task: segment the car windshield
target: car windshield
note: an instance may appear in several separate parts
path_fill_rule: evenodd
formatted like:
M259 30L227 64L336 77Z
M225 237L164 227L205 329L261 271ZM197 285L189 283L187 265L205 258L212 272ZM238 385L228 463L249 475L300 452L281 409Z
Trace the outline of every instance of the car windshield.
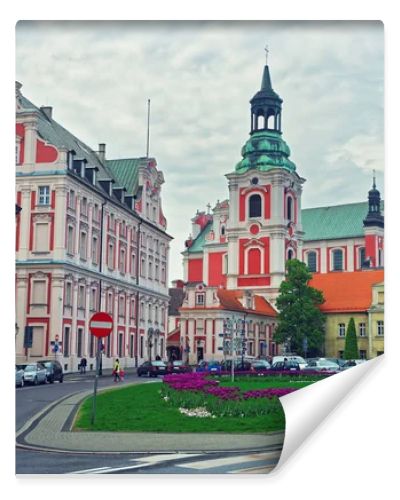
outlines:
M37 369L36 365L28 365L27 367L26 365L25 371L29 372L33 371L36 371Z
M321 360L318 362L320 366L338 366L337 364L331 361L327 360Z
M42 362L42 363L45 367L50 368L52 365L52 363L48 361L49 362Z
M174 361L173 364L175 366L182 366L184 364L183 361Z
M161 361L156 361L152 362L153 366L165 366L165 363Z

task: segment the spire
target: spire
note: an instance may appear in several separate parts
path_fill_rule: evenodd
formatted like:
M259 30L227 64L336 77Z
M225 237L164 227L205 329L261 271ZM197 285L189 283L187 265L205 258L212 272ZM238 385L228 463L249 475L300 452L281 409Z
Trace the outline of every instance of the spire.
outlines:
M379 191L376 187L376 181L375 170L373 170L373 182L372 189L369 190L368 195L368 213L366 217L363 222L365 227L377 226L383 228L384 226L384 218L381 212L381 200Z
M376 183L375 172L375 168L373 171L373 188L375 191L376 187Z

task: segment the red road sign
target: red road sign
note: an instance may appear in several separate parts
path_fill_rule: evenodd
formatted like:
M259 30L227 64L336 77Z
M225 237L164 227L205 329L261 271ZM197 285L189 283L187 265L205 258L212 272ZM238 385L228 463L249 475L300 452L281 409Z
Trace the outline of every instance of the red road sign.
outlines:
M89 329L92 335L99 337L104 337L108 336L111 332L113 327L113 321L112 317L108 314L104 312L98 312L93 315L89 322Z

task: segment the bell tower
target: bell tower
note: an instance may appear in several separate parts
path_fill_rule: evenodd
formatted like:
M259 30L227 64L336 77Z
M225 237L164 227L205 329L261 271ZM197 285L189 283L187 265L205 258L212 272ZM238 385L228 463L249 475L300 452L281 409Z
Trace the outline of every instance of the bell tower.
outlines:
M226 175L229 185L229 220L227 229L228 247L228 260L227 289L251 289L273 301L277 295L280 284L285 276L285 263L287 259L296 258L301 259L303 235L301 223L301 202L302 184L306 181L296 173L296 166L290 159L290 149L282 137L282 100L272 87L269 65L265 64L263 71L260 89L250 101L250 136L241 150L242 158L235 167L235 171Z
M370 268L383 267L384 226L384 218L381 212L381 202L380 193L376 186L375 171L373 177L373 184L372 188L368 193L368 212L366 217L363 222L365 238L365 258Z

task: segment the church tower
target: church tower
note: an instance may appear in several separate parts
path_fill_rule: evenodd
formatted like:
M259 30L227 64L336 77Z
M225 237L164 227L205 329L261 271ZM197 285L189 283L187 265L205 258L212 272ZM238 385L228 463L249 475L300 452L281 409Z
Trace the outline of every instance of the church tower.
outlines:
M368 193L368 213L363 222L365 238L365 259L368 264L368 267L374 268L379 267L383 267L383 255L384 233L384 218L381 212L381 203L380 192L376 188L375 173L373 179L373 184L372 188Z
M303 236L301 221L301 202L302 184L306 181L296 173L296 166L290 159L290 149L282 137L282 98L273 90L268 63L266 64L262 74L261 88L250 101L250 136L241 150L242 158L236 166L235 171L226 175L229 185L229 220L227 228L228 249L227 289L252 289L272 300L276 298L280 284L285 276L285 263L287 259L300 258Z

